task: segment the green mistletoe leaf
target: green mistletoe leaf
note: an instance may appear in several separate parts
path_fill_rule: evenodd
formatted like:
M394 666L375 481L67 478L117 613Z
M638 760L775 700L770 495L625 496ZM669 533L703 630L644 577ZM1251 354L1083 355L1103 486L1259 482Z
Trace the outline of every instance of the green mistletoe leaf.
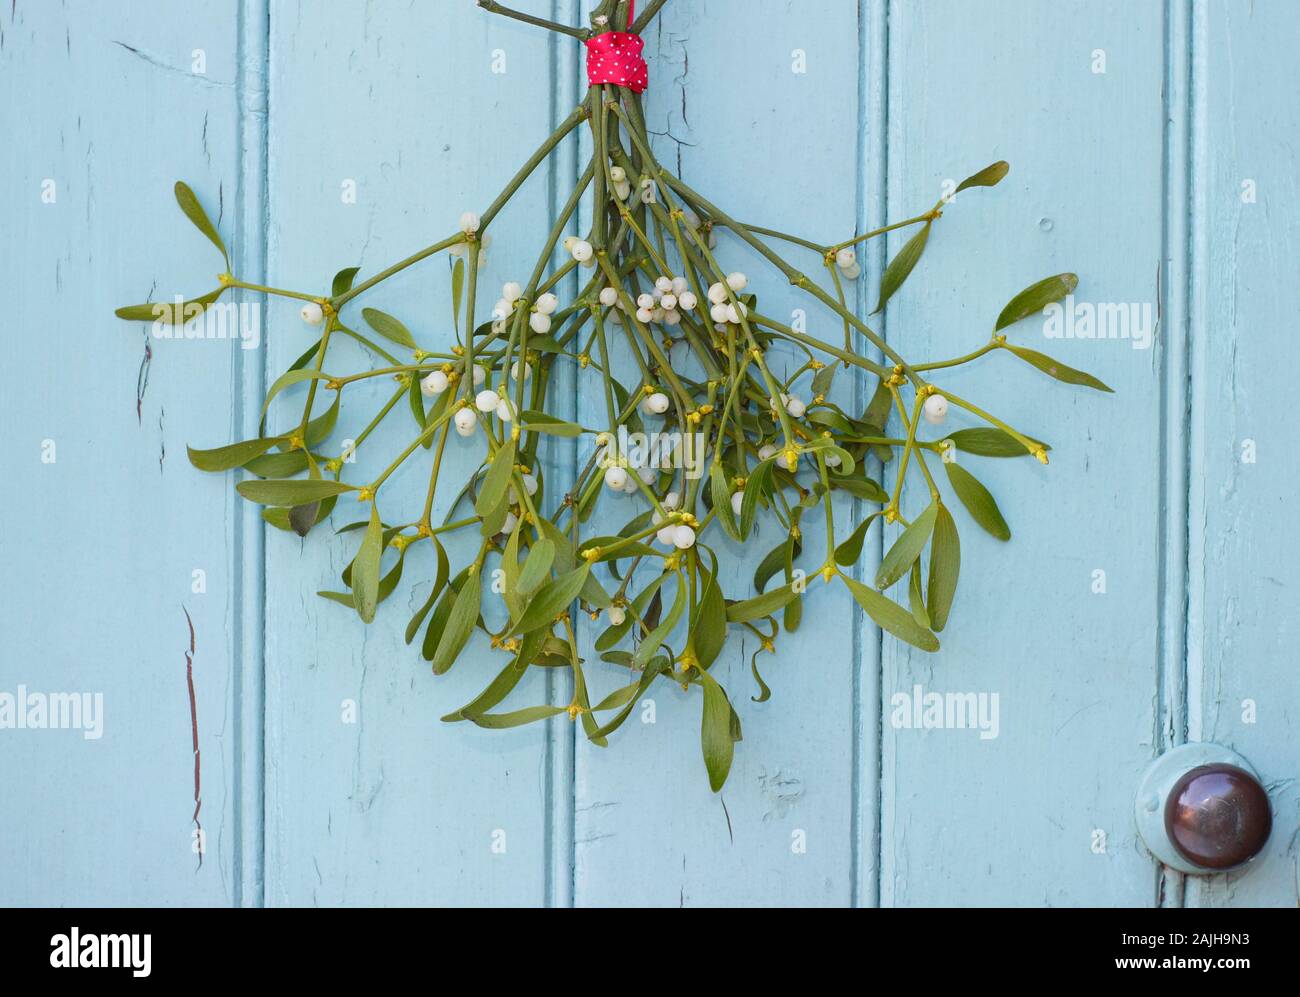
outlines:
M1077 275L1067 272L1048 277L1031 285L1020 292L1007 304L999 315L995 325L995 332L1038 312L1048 305L1061 300L1076 289L1078 281Z
M971 515L980 526L997 539L1005 541L1010 540L1011 532L990 492L969 472L956 463L945 463L944 466L955 493Z
M373 330L388 339L412 350L418 349L417 345L412 335L405 325L393 316L374 308L363 308L362 313L363 318Z
M1003 348L1008 350L1023 360L1057 380L1074 385L1086 386L1104 392L1113 393L1112 389L1091 374L1072 368L1046 355L1027 348L1005 344Z
M910 567L917 560L929 539L937 516L937 504L933 503L900 534L883 558L875 579L876 589L883 590L894 584Z
M939 641L931 631L917 623L911 613L878 592L854 580L846 575L841 576L854 598L873 621L884 631L922 650L931 652L939 650Z
M903 247L888 265L881 279L879 298L873 314L881 312L888 301L910 274L921 257L927 242L932 222L927 221L923 226Z
M221 252L225 261L227 271L229 268L229 259L227 250L215 227L202 207L192 189L182 181L175 182L174 192L178 205L187 217Z
M928 606L931 629L939 633L945 628L955 593L960 569L960 541L955 521L945 505L939 504L932 539L926 602Z

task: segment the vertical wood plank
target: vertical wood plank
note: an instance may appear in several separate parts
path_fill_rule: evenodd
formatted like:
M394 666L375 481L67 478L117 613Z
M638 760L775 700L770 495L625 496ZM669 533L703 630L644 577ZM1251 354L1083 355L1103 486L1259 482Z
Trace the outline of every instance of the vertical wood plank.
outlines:
M854 687L852 603L844 587L812 582L799 632L779 638L776 655L760 654L759 666L773 693L770 701L757 705L748 663L756 642L734 632L711 671L727 691L745 727L728 783L716 797L709 788L699 746L700 698L662 681L650 690L655 720L646 724L642 705L603 750L579 737L576 763L575 902L580 905L644 904L672 906L783 903L803 905L848 904L853 890L852 835ZM669 3L646 34L651 80L644 104L659 156L691 185L745 221L827 240L847 238L856 222L858 143L858 22L853 5L794 5L766 0L739 8L732 3ZM804 307L810 330L832 341L842 334L837 324L728 233L720 234L719 253L724 265L747 272L764 312L779 317ZM753 595L750 579L761 556L780 540L771 523L742 547L715 530L708 534L722 561L728 597ZM800 566L813 571L824 555L819 518L808 530ZM610 665L588 669L595 699L627 680ZM595 390L580 393L579 409L587 425L605 423L604 406ZM604 523L619 528L640 509L615 499ZM811 273L821 274L820 259L806 253L795 258ZM853 377L841 374L838 391L851 400ZM794 73L795 48L805 52L807 73ZM799 364L778 350L781 373ZM849 503L841 504L838 521L848 523ZM744 64L727 57L734 50L746 53Z
M1189 739L1218 742L1240 751L1255 766L1269 791L1275 828L1263 855L1242 872L1188 882L1189 906L1295 906L1299 894L1296 845L1300 813L1300 745L1294 735L1300 701L1293 660L1298 624L1295 593L1300 583L1300 542L1287 524L1296 485L1291 432L1285 413L1300 352L1294 336L1296 309L1289 293L1300 256L1300 225L1291 207L1296 197L1296 152L1290 140L1300 121L1294 97L1298 80L1292 44L1300 28L1300 9L1286 2L1194 3L1196 130L1193 143L1195 176L1192 321L1191 545L1189 619Z
M367 629L345 608L315 597L316 589L339 589L338 574L353 556L358 536L294 538L273 530L267 541L267 894L272 904L539 904L545 899L548 860L547 733L541 725L510 731L487 731L437 720L476 695L506 661L478 635L450 673L438 679L402 636L408 617L423 602L434 571L431 551L412 553L399 588ZM481 211L551 129L551 64L545 33L462 4L401 7L339 3L274 5L271 18L269 274L273 285L327 290L333 272L353 264L369 274L451 233L462 211ZM405 320L423 345L444 349L452 343L448 261L440 256L381 285L344 311L345 322L361 329L360 305L376 306ZM480 282L479 314L486 315L501 283L527 273L550 219L546 170L534 175L500 219ZM431 458L423 449L385 486L379 508L390 522L409 521L421 512ZM414 423L403 407L359 448L357 472L377 473L414 436ZM310 334L290 305L272 305L269 369L277 374L308 346ZM452 435L434 513L438 521L477 460L477 449ZM394 388L389 384L357 391L334 439L354 438ZM447 545L457 570L472 556L470 537L458 537ZM341 502L332 519L338 527L358 518L356 503ZM529 678L516 695L541 702L544 682ZM291 391L275 418L288 421L304 395ZM341 184L356 181L357 203L341 203ZM346 700L357 705L358 723L341 722ZM494 49L505 62L505 73L491 72ZM525 5L545 16L548 3Z
M112 314L119 305L205 292L214 286L222 259L177 209L171 188L178 177L189 181L227 239L240 186L236 4L146 2L117 7L75 3L7 5L0 15L0 77L17 82L0 108L0 129L11 138L0 152L0 184L8 192L0 256L11 332L2 390L8 479L0 505L7 610L0 625L0 692L103 694L103 737L88 741L76 730L1 730L0 898L18 905L225 905L238 901L243 829L237 819L235 667L240 636L233 615L243 596L229 482L201 476L186 461L185 446L225 443L238 431L228 399L249 357L236 340L153 339L146 323L125 324ZM186 660L190 639L186 611L194 624L193 678L201 776L199 821L207 842L201 868L193 850L195 771ZM54 460L41 460L48 439Z
M962 542L962 579L941 653L931 656L885 641L882 904L1147 905L1154 901L1154 866L1135 844L1131 799L1139 774L1155 750L1158 605L1161 455L1158 353L1133 349L1131 340L1046 339L1041 317L1007 329L1009 339L1095 373L1116 390L1114 397L1060 385L1008 356L994 356L934 380L1053 445L1050 468L1026 460L961 459L996 495L1014 534L1008 547L981 533L954 500ZM889 339L911 359L958 356L983 343L1005 301L1034 280L1069 268L1080 273L1079 302L1154 302L1161 256L1163 23L1160 5L1098 3L969 5L893 3L890 18L890 216L903 219L935 202L944 186L1000 157L1011 161L1011 174L997 189L964 192L944 212L921 264L889 308ZM915 692L987 693L999 696L1000 734L984 741L972 730L900 730L891 721L891 696ZM1092 594L1095 570L1105 571L1106 595ZM974 424L954 412L949 427Z

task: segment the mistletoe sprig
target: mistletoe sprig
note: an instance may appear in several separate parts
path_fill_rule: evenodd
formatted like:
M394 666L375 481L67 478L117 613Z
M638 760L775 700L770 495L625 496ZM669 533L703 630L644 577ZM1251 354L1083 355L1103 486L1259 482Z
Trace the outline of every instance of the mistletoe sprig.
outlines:
M146 304L119 309L120 318L175 324L194 321L233 288L302 300L302 318L321 334L265 394L259 437L188 454L202 471L248 471L236 489L274 526L304 535L329 518L339 500L359 502L369 516L340 530L361 533L355 555L341 576L345 591L320 593L370 621L398 584L410 549L428 543L437 569L405 633L439 674L450 669L480 629L506 662L478 696L442 719L504 729L567 713L601 747L657 679L701 692L701 747L711 787L720 790L729 771L741 722L712 670L730 632L748 631L758 646L750 663L760 702L770 695L756 662L799 624L808 578L844 585L875 624L902 641L933 652L953 606L961 560L958 527L930 461L936 457L950 492L978 526L1003 541L1011 535L992 495L954 456L1048 459L1049 446L949 390L940 380L948 370L993 354L1010 355L1065 383L1109 391L1098 379L1008 340L1004 330L1074 290L1074 274L1048 276L1015 296L995 320L990 339L963 357L911 364L850 308L846 288L862 274L855 247L898 229L914 232L883 272L874 312L880 312L913 272L948 201L911 218L831 244L738 221L660 164L650 145L638 93L600 83L539 147L482 214L467 211L447 237L363 280L355 266L338 272L327 295L269 287L233 276L222 239L189 186L176 184L179 207L227 260L217 288L180 306ZM530 174L580 126L591 129L593 155L561 210L526 281L508 283L484 320L479 279L492 223ZM458 342L443 352L424 350L406 323L373 307L359 313L375 339L343 317L352 301L418 262L446 253L453 257L451 295ZM407 408L416 425L411 440L373 479L345 480L349 454L329 447L348 388L374 378L394 378L397 387L350 446L365 449L375 428L398 408ZM751 247L785 280L832 312L844 335L832 344L764 312L747 274L726 269L715 252L720 229ZM600 425L581 426L551 413L553 375L566 363L598 375L605 414ZM776 523L782 538L762 559L748 592L730 582L714 543L753 538L759 519ZM385 483L408 460L429 464L423 513L414 522L390 522L380 513ZM574 627L574 606L606 623L594 647L624 679L598 701L589 689ZM452 433L482 448L482 463L456 493L442 522L432 518L444 455ZM572 701L498 710L530 667L571 669ZM548 437L591 439L592 452L573 481L549 484L541 471L538 446ZM902 525L869 586L851 576L873 522ZM830 399L835 373L853 366L878 382L865 411L852 413ZM587 32L481 2L486 9L586 40L627 14L624 0L603 0ZM283 433L265 432L271 400L295 384L306 386L301 418ZM380 360L366 369L344 372L327 364L340 337L359 342ZM820 565L800 566L806 517L821 508L826 556ZM588 525L603 499L625 509L624 494L635 508L616 535L596 535ZM493 563L503 572L504 624L486 624L484 578ZM455 531L478 535L471 563L454 567L440 538ZM854 525L835 522L836 492L878 507ZM999 161L961 182L955 192L998 184L1009 168ZM984 424L931 437L954 405ZM900 501L908 473L920 478L926 505L905 512ZM867 471L896 460L889 492ZM590 231L571 234L582 203L590 205ZM798 365L782 372L772 360L792 350ZM657 0L632 25L638 33L664 2ZM638 381L625 383L614 374L631 360ZM650 446L625 446L623 441L649 431ZM902 582L901 601L886 594Z

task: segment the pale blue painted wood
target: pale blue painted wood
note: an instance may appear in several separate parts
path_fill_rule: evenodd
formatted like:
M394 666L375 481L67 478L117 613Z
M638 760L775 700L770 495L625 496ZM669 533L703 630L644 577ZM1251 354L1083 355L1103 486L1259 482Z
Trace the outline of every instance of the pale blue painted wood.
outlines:
M1060 384L1003 355L935 377L935 383L986 406L1012 424L1053 444L1051 463L961 458L996 496L1014 534L1006 546L982 533L958 505L963 575L941 653L931 656L885 641L881 904L1151 905L1156 869L1135 840L1131 793L1155 747L1161 454L1158 353L1132 349L1128 341L1045 340L1041 318L1008 328L1009 339L1096 374L1117 391L1112 397ZM891 217L906 217L934 202L944 184L1001 157L1011 162L1011 174L998 188L961 193L936 225L924 259L890 307L888 338L909 356L959 356L984 342L1004 302L1034 280L1067 269L1080 273L1079 301L1154 303L1162 248L1163 19L1159 4L1104 3L983 5L893 3L889 24L889 196ZM998 694L1001 733L983 742L972 731L894 729L889 699L918 685L926 691ZM1106 572L1106 595L1091 594L1093 571ZM1106 73L1091 72L1097 49L1105 52ZM976 424L954 412L949 426Z
M315 597L316 589L340 589L338 574L354 553L357 533L332 541L314 533L306 543L275 530L267 539L267 903L272 904L534 904L543 902L548 858L547 731L540 725L502 733L440 723L437 718L473 698L507 660L477 635L463 661L440 679L402 638L406 622L424 600L435 569L429 549L413 552L398 590L367 629L347 609ZM447 234L464 210L482 211L551 127L549 46L536 29L488 16L471 5L363 6L341 3L273 6L270 31L269 279L277 286L327 288L334 271L353 264L370 274ZM445 254L366 293L343 317L361 329L360 305L380 307L406 321L421 342L444 349L451 341L450 276ZM479 315L487 314L502 282L525 273L550 222L544 171L502 215L480 284ZM386 487L380 510L393 523L417 518L423 502L431 457L423 450ZM269 371L281 371L308 346L310 332L289 304L270 308ZM406 404L357 451L358 468L378 473L415 433ZM394 389L371 381L350 400L336 439L353 438ZM461 480L479 460L479 446L452 436L443 466L444 482ZM471 557L470 536L458 535L447 547L458 569ZM544 681L530 676L516 695L542 700ZM355 503L341 503L332 520L340 526L357 518ZM281 419L301 410L302 392L287 393ZM456 489L445 485L433 512L440 521ZM341 723L343 700L357 703L358 724ZM341 183L356 180L357 204L341 203ZM503 50L507 72L492 74L493 49ZM491 850L496 831L505 833L505 853Z
M1191 345L1192 358L1188 706L1188 738L1229 744L1254 763L1271 794L1275 831L1257 866L1189 887L1189 903L1207 906L1295 906L1298 895L1296 836L1300 815L1300 746L1293 731L1300 715L1300 688L1295 679L1300 543L1289 524L1297 478L1286 408L1300 355L1294 333L1298 310L1288 289L1300 263L1300 226L1291 207L1297 195L1295 135L1300 116L1293 98L1299 84L1292 45L1300 29L1300 10L1293 3L1269 2L1195 5L1194 96L1198 104L1191 150L1195 179Z
M1277 524L1294 479L1273 400L1286 397L1294 311L1279 291L1295 267L1293 112L1295 6L1282 2L899 3L671 2L646 41L653 83L645 101L660 149L697 187L746 218L831 239L929 206L945 181L1004 156L1013 173L998 189L963 193L938 224L924 262L879 325L910 358L959 354L977 344L1010 294L1053 270L1077 269L1082 302L1163 302L1157 345L1046 340L1033 319L1011 330L1013 339L1095 372L1118 390L1112 397L1067 388L998 356L941 381L1054 443L1052 465L965 459L996 494L1016 534L1006 547L980 534L961 510L964 578L942 653L928 658L880 638L839 589L814 587L801 631L760 660L774 699L753 705L746 646L735 635L718 669L747 732L722 801L708 792L698 748L698 701L667 685L656 690L657 723L629 722L606 750L592 748L565 718L505 735L436 721L479 690L505 659L479 642L448 676L436 678L399 636L432 566L421 553L371 629L313 593L336 585L357 538L299 540L268 529L223 477L193 471L182 449L253 436L261 387L304 349L309 332L287 304L264 312L265 353L213 342L155 341L138 420L135 389L146 333L110 317L117 304L206 290L221 261L175 210L170 184L183 176L213 211L242 276L318 289L347 264L371 272L437 238L465 208L480 209L582 92L578 45L462 5L227 3L26 5L0 11L0 72L27 96L0 109L4 133L26 136L0 154L5 199L0 258L15 335L0 381L10 485L0 503L8 612L0 631L0 690L103 691L106 735L88 742L72 731L0 731L0 901L23 904L752 904L1182 904L1180 877L1162 878L1132 829L1132 792L1149 757L1184 739L1230 743L1257 764L1272 794L1278 828L1263 860L1244 874L1190 883L1188 905L1292 905L1296 896L1295 683L1290 676L1296 545ZM522 273L580 165L571 144L500 221L480 303ZM999 692L1001 736L894 730L889 697L919 682L928 691ZM362 300L403 316L425 343L449 342L448 273L441 259L413 270ZM189 849L193 790L182 605L192 614L207 853L201 870ZM766 310L789 312L796 298L723 236L724 257L752 275ZM567 675L524 682L510 702L568 701ZM593 419L586 379L557 385L557 405ZM368 467L409 434L399 419L358 457ZM581 0L535 0L526 9L576 23ZM395 476L393 492L419 504L426 463ZM544 467L558 481L575 456L560 446ZM739 580L774 537L740 551ZM591 684L606 692L620 677L594 664ZM808 74L789 72L793 48L807 51ZM287 422L301 393L289 392L274 418ZM340 722L344 699L358 703L360 723ZM346 178L358 182L358 204L339 201ZM490 73L492 50L505 50L507 73ZM792 831L807 832L808 854L791 852ZM39 199L46 176L58 182L55 204ZM1105 596L1089 590L1096 568L1107 571ZM206 570L206 594L190 590L193 569ZM57 463L40 463L44 439L57 445ZM865 252L870 287L883 259ZM189 71L201 47L207 75Z
M9 139L0 155L0 185L5 190L0 251L10 334L1 390L8 483L0 500L5 613L0 628L0 689L103 694L103 737L88 741L72 730L0 731L0 901L10 904L230 904L238 900L242 849L238 806L235 608L241 601L240 553L231 536L237 501L226 482L198 477L185 459L186 442L226 441L232 434L229 397L238 392L241 363L254 356L228 341L151 340L146 324L126 325L111 314L120 305L207 291L222 268L220 256L176 210L171 185L186 176L227 233L239 189L237 27L230 10L212 5L151 2L109 8L91 3L7 5L0 15L0 75L7 83L0 124ZM189 645L188 610L197 634L193 668L201 760L201 821L208 849L201 868L193 851L194 763L185 653ZM191 72L197 48L206 56L206 74ZM44 440L53 441L55 462L42 463ZM194 571L206 572L204 593L193 591ZM46 179L55 183L53 203L41 199Z
M778 638L776 655L761 654L758 663L773 698L758 705L749 663L757 641L736 627L711 672L726 689L744 727L729 780L720 794L711 794L699 748L700 694L659 681L605 750L578 739L574 898L578 904L743 905L781 902L808 905L848 904L852 896L854 633L851 599L842 585L830 587L811 582L802 625L795 634ZM727 3L669 4L646 39L653 73L646 99L647 126L656 134L656 154L697 190L745 221L830 241L850 237L856 221L858 125L858 37L852 13L802 5L764 3L758 16L732 17ZM809 331L837 341L843 333L826 311L792 290L786 279L729 233L721 233L717 252L724 267L746 271L762 311L785 321L796 307L805 309ZM729 598L749 598L754 567L783 537L770 522L742 547L716 530L707 535L723 562L724 590ZM808 515L806 547L798 565L811 572L824 560L820 509ZM578 402L586 425L604 425L604 405L594 378ZM602 664L591 669L596 699L627 681L625 670ZM638 501L613 499L603 521L616 530L644 508ZM804 359L774 349L774 369L783 374ZM791 257L812 273L821 272L821 259L804 251ZM843 373L837 394L851 405L855 378ZM806 53L807 73L793 73L795 48ZM737 47L748 55L743 65L722 55ZM642 722L646 698L654 703L654 723ZM842 504L839 521L848 524L849 503ZM604 629L604 622L587 628L592 639ZM627 369L629 387L640 379Z

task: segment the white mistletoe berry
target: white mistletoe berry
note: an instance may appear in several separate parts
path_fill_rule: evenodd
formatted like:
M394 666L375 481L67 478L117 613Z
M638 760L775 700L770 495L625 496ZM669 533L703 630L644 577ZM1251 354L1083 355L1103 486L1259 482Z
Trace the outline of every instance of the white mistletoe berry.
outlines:
M826 454L824 458L826 466L832 468L840 466L842 460L838 453L831 451Z
M639 309L644 309L648 310L655 308L655 299L651 294L645 293L641 293L636 300L637 305Z
M538 483L536 477L530 473L520 475L521 476L526 494L530 496L535 495L538 489ZM509 487L512 500L515 504L519 502L519 496L516 488L513 484Z
M511 364L510 372L511 378L517 381L520 379L520 365L518 360ZM524 362L523 367L522 379L527 380L532 374L532 365Z
M518 520L514 513L508 511L503 521L502 526L499 532L503 534L512 534L518 522Z
M663 274L655 280L655 287L662 293L670 293L673 289L673 279Z
M694 309L698 303L695 294L688 290L686 290L677 295L677 304L681 309L689 311Z
M676 310L663 312L661 319L666 325L675 326L681 322L681 313Z
M508 304L512 304L520 298L522 294L522 288L520 284L512 281L504 284L502 288L502 297Z
M731 507L735 515L740 515L744 499L743 488L733 493L731 497Z
M472 409L467 408L463 408L458 410L453 418L457 433L463 437L469 437L473 434L477 426L477 420Z
M670 405L670 401L667 395L661 392L655 392L646 396L642 402L642 410L648 414L662 414L668 411Z
M514 415L514 407L512 402L505 398L501 398L498 403L495 410L498 417L502 422L511 422Z
M627 178L625 170L619 166L611 166L609 173L609 177L615 184L625 182Z
M673 533L673 543L676 548L684 550L694 546L696 540L696 534L694 529L689 526L683 524L674 528Z
M689 287L689 283L685 277L679 276L672 279L671 284L671 291L679 297L687 291Z
M475 405L482 413L490 413L494 411L500 401L500 396L494 391L490 389L485 389L477 394L475 398Z
M572 257L581 264L591 260L594 254L594 250L591 244L585 240L579 240L573 244L570 250Z
M475 387L482 385L486 380L487 374L485 368L480 365L476 364L473 366L472 380Z
M447 374L440 370L434 370L421 380L421 392L426 396L434 396L446 390L449 384L449 380Z
M842 270L846 270L856 264L856 252L850 247L846 247L837 251L835 258L836 265Z
M460 230L468 235L477 232L480 226L480 218L475 212L467 211L460 216L459 223Z
M324 315L322 307L318 302L308 302L301 307L300 314L303 320L309 324L315 325L320 324L323 320Z
M779 448L772 444L766 444L759 448L758 455L760 460L767 460L773 457L779 452Z
M947 414L949 405L947 400L942 394L931 394L924 402L923 411L927 422L938 425L943 422Z
M618 300L618 293L616 289L612 287L606 286L599 293L599 300L602 305L607 306L613 306Z
M727 302L729 296L726 288L722 282L714 282L708 289L707 294L709 301L713 304L718 304Z
M727 276L726 282L733 292L741 292L747 285L747 276L741 272L732 272Z
M624 489L630 479L626 469L618 466L614 466L609 468L605 471L604 480L607 486L613 490L618 491Z
M855 262L849 267L843 269L842 273L845 278L851 280L855 280L861 275L862 271L861 265Z
M547 292L538 297L535 305L537 312L546 315L552 314L558 306L558 298L552 293Z
M806 411L806 405L802 399L794 395L790 395L785 404L786 410L791 417L802 418Z
M747 306L742 302L738 302L734 304L727 304L725 307L727 321L733 324L740 324L742 317L747 315Z
M711 305L710 316L714 322L720 325L725 324L728 319L728 311L729 305L722 303Z
M648 323L653 320L654 314L652 310L640 306L636 311L635 314L636 319L642 323Z
M659 529L656 534L658 541L666 546L674 546L675 530L675 526L669 525Z
M667 310L672 310L676 308L678 304L678 299L673 293L668 292L663 294L660 300L661 307Z
M624 623L626 619L626 611L621 606L613 605L607 609L607 619L612 626L618 626Z
M529 326L532 331L541 334L548 332L551 326L551 320L549 316L540 312L532 312L529 318Z

